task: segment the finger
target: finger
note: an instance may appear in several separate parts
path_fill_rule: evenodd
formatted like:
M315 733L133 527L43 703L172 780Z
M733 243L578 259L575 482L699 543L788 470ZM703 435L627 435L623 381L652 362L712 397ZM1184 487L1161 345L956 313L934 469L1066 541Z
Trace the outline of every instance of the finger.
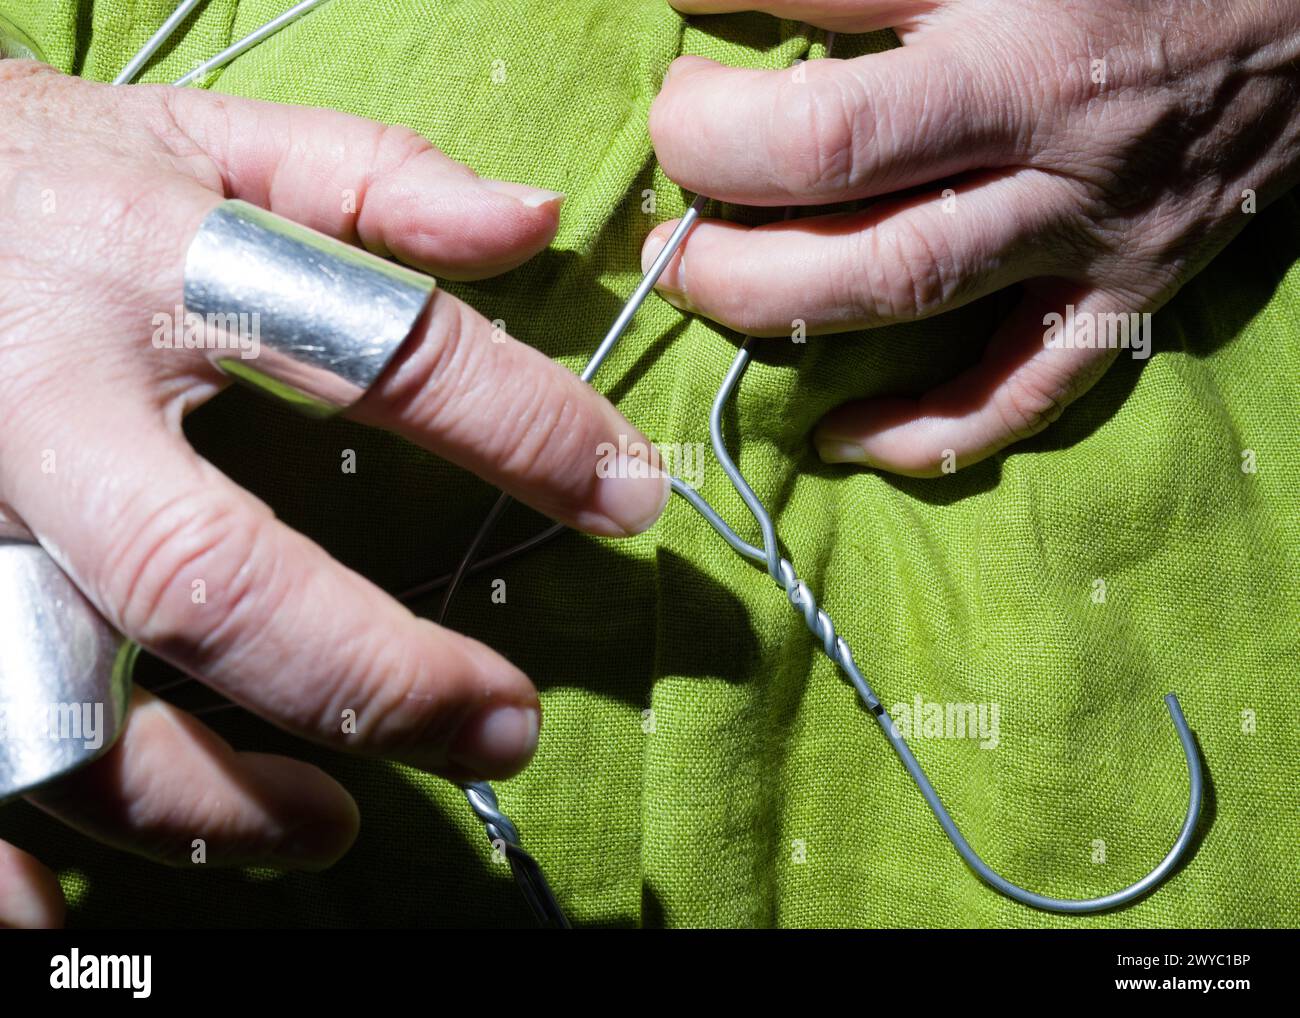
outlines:
M561 366L517 342L456 299L440 290L375 393L357 413L358 418L391 428L483 475L544 513L576 528L606 536L624 536L644 530L658 518L669 496L669 479L663 471L644 468L656 459L650 443L600 395ZM218 197L192 181L179 180L130 199L130 248L136 268L114 293L126 307L173 308L181 303L186 249ZM211 350L189 349L179 342L141 359L156 384L137 386L144 400L162 408L172 419L216 392L224 380L210 361ZM129 314L119 327L135 329L137 317ZM57 381L66 388L68 365L59 365L64 371Z
M704 315L744 334L760 336L788 335L799 324L810 334L847 331L928 317L1029 278L1055 274L1063 245L1052 240L1069 216L1058 181L1038 171L1024 170L1009 174L992 174L940 192L881 202L864 212L794 219L753 228L720 221L704 221L695 227L656 285L660 293L678 307ZM641 258L646 268L658 256L675 225L668 222L650 234Z
M780 18L802 21L819 27L836 31L861 33L884 28L902 28L911 24L918 18L943 6L940 0L669 0L670 4L682 14L721 14L748 11L762 11Z
M38 806L78 830L106 844L175 865L269 865L296 869L321 870L340 859L355 839L359 824L356 805L345 789L319 769L296 760L259 753L238 753L189 714L137 687L122 735L106 755L28 798Z
M450 279L482 278L520 265L549 244L557 228L562 194L522 184L485 179L438 151L419 133L335 111L275 104L220 95L200 90L144 85L130 90L140 115L218 189L314 228Z
M915 44L851 60L818 60L780 71L731 68L700 57L681 57L672 65L650 113L650 130L657 156L666 174L685 188L728 202L762 206L825 204L898 191L975 168L1011 165L1023 149L1015 105L1006 102L996 63L970 55L970 49L943 37L930 37Z
M815 443L824 462L858 463L909 476L936 476L975 463L1018 441L1038 433L1058 418L1064 409L1096 382L1118 355L1118 349L1083 345L1084 333L1076 329L1072 347L1046 346L1047 340L1056 341L1051 315L1072 316L1074 321L1117 322L1104 316L1122 314L1128 321L1131 309L1124 301L1099 290L1080 290L1064 284L1053 283L1030 288L1008 321L999 329L980 364L917 399L879 398L851 402L827 415L816 430ZM1135 356L1142 356L1138 338L1130 333Z
M151 415L120 410L97 418L97 433L75 427L75 412L65 407L59 412L14 418L6 431L6 455L0 462L0 490L56 560L116 628L180 668L285 729L344 750L392 757L450 776L506 777L521 769L535 750L540 715L535 689L518 669L483 645L420 619L365 579L336 563L317 545L275 520L269 508L228 480ZM42 449L57 457L57 470L42 471Z
M587 383L538 351L512 339L454 297L438 291L416 335L352 414L366 423L389 428L472 471L549 516L585 531L610 536L625 536L647 529L660 516L671 493L668 472L652 468L658 461L648 440Z
M55 875L30 855L5 842L0 840L0 928L23 929L49 929L62 927L64 921L65 905L60 885Z

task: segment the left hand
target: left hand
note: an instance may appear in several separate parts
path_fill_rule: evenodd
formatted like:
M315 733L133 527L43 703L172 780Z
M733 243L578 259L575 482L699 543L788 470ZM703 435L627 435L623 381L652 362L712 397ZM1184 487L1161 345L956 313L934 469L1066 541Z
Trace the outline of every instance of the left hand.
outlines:
M871 198L864 211L802 218L751 229L715 220L699 224L658 285L665 298L746 334L787 337L798 319L812 335L868 328L935 315L1016 283L1024 284L1023 298L976 367L916 399L875 398L843 406L824 419L815 437L821 457L922 477L978 461L1045 427L1100 377L1120 352L1116 349L1047 345L1052 315L1099 316L1153 311L1167 301L1264 207L1300 180L1300 0L1218 0L1214 3L1112 0L669 0L690 15L756 9L842 32L894 27L903 47L853 60L812 61L793 71L735 70L695 56L676 60L652 109L650 128L661 166L681 186L727 202L761 206L811 206ZM645 260L657 253L674 224L665 224L646 241Z
M478 280L517 266L548 246L559 225L561 194L513 182L486 180L409 129L338 112L156 85L112 87L72 78L34 61L0 60L0 519L0 536L34 536L114 629L273 725L331 748L398 761L456 780L509 777L523 769L536 750L541 712L535 687L517 665L478 642L422 618L276 517L264 502L220 473L185 438L183 418L231 382L212 362L181 309L187 251L204 218L225 198L241 198L290 220L445 277ZM474 472L541 511L587 532L620 537L650 527L670 495L665 475L621 462L604 477L601 448L649 449L649 441L578 377L439 288L393 362L349 413L354 421L387 429ZM29 792L30 801L94 839L171 864L323 869L345 854L358 833L359 813L349 793L323 770L293 757L236 751L199 720L137 686L121 738L95 762ZM58 925L64 908L56 877L20 849L0 843L0 927ZM24 670L21 632L5 617L0 646L17 664L0 672L0 709Z

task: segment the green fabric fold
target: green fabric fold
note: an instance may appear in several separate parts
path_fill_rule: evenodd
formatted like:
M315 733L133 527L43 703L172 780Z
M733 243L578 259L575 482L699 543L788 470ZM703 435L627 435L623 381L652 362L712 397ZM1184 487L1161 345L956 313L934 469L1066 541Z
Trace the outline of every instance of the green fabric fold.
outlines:
M927 322L800 343L765 343L743 383L728 428L741 467L773 512L791 558L840 628L887 707L921 704L922 730L912 746L971 843L1004 876L1044 893L1081 898L1111 891L1143 875L1173 842L1187 799L1184 763L1161 697L1175 690L1203 749L1211 784L1196 854L1165 886L1132 908L1084 918L1040 914L997 896L966 871L885 741L770 578L736 556L682 503L651 532L621 544L571 535L466 584L450 623L510 655L541 687L546 720L536 763L498 793L578 925L990 926L1293 926L1299 922L1300 740L1296 718L1300 360L1300 213L1294 193L1270 207L1155 319L1155 354L1145 363L1124 358L1047 433L948 478L916 481L821 465L807 438L824 412L855 395L920 390L971 363L1009 304L1004 294ZM656 168L645 116L667 66L682 51L761 68L821 54L821 34L756 14L684 20L659 0L335 0L210 78L220 93L336 108L413 128L482 173L566 192L562 229L550 250L505 277L448 287L519 338L579 368L638 279L641 240L689 199ZM319 762L358 797L365 829L353 853L324 875L169 870L95 844L22 804L0 812L0 833L60 870L74 925L526 925L526 910L456 789L409 769L317 750L236 711L205 718L238 748L291 753ZM192 416L187 431L202 453L351 566L396 591L450 569L494 497L486 485L395 439L342 421L313 422L235 389ZM595 382L657 443L707 443L707 411L738 337L652 298ZM109 80L172 9L168 0L0 0L0 7L63 71ZM147 69L144 81L167 82L286 7L286 2L211 0ZM928 704L998 706L996 745L924 731ZM752 539L744 508L711 456L704 462L703 493ZM543 521L516 507L495 542L533 533ZM888 35L839 39L837 56L875 51ZM197 710L216 698L191 684L174 693ZM146 660L138 679L161 682L167 670ZM357 474L339 471L341 450L357 451ZM506 579L507 604L491 603L491 580Z

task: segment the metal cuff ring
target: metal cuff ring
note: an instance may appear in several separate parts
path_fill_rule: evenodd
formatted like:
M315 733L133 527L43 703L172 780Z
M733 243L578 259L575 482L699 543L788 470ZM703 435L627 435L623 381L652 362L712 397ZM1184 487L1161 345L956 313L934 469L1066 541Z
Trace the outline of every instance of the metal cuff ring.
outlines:
M193 315L207 354L223 371L314 415L331 415L356 403L375 382L411 334L436 290L436 281L239 200L227 200L207 214L186 254L184 294L187 332ZM0 533L0 802L28 793L108 752L124 725L136 646L117 634L37 543L29 539Z
M312 415L328 416L354 405L372 386L414 330L437 286L435 280L240 200L226 200L207 214L188 249L184 277L186 328L201 318L207 355L223 371Z

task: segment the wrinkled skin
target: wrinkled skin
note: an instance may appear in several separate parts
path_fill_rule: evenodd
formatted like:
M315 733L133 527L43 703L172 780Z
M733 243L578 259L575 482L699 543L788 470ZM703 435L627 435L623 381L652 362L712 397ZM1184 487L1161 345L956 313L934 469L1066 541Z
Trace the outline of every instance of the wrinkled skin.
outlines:
M486 647L423 620L275 519L268 508L198 457L182 438L181 418L227 384L200 351L154 348L154 312L172 314L181 299L184 255L201 220L224 197L236 197L438 275L472 279L505 271L547 246L557 226L562 195L512 183L484 181L411 132L328 111L278 106L165 87L115 88L83 82L30 62L1 61L0 71L0 415L0 527L6 535L33 533L116 628L274 724L339 749L404 761L454 778L507 776L523 768L535 748L541 715L534 687L518 669ZM601 443L631 448L646 441L601 396L545 356L501 334L470 308L439 291L410 341L352 415L452 459L558 520L613 537L640 531L654 522L668 497L667 478L629 469L626 477L597 477ZM38 805L96 838L177 865L190 865L193 840L206 842L206 863L322 868L344 853L357 833L357 808L345 790L317 768L287 758L235 752L195 719L138 689L125 731L107 756L33 798ZM0 843L0 926L57 925L64 909L57 881L35 858ZM206 584L206 604L191 599L194 581Z
M800 220L753 228L708 221L695 230L659 285L666 298L744 333L789 337L795 319L817 334L872 327L934 315L1013 284L1024 283L1023 299L976 367L918 398L880 397L852 403L829 414L814 436L823 458L924 477L975 462L1047 426L1121 355L1114 349L1047 349L1045 317L1070 305L1090 315L1155 311L1206 264L1262 209L1300 180L1300 0L789 0L761 3L726 0L671 0L684 13L713 13L755 9L845 32L895 27L903 47L853 60L813 61L791 72L729 69L693 56L676 61L652 110L650 129L663 170L685 187L726 201L764 206L802 205ZM873 198L857 213L818 217L816 205ZM671 223L647 241L646 260L660 250Z
M823 456L911 474L937 473L946 450L970 464L1045 426L1107 368L1114 352L1044 349L1043 316L1073 302L1081 312L1158 308L1248 222L1241 192L1253 190L1259 210L1297 181L1299 0L953 0L673 1L688 14L758 9L846 32L895 27L904 47L888 54L806 65L800 73L729 70L693 57L677 61L652 112L650 128L663 168L686 187L735 203L806 206L875 198L865 212L751 229L705 222L661 282L664 296L743 332L783 336L796 318L821 334L916 319L1020 281L1025 299L974 371L918 399L875 399L833 412L816 435ZM150 349L150 314L176 306L184 249L202 217L223 194L241 198L440 275L472 278L502 271L543 248L555 229L559 198L512 186L497 191L409 134L345 116L152 88L105 90L11 60L0 65L0 406L0 498L13 527L30 527L109 618L144 644L279 725L335 746L407 760L446 773L510 774L532 754L535 726L481 724L473 710L482 703L537 710L528 680L491 651L419 620L283 526L184 446L178 421L223 384L204 360ZM441 293L414 343L354 416L394 430L470 468L551 515L598 533L633 533L652 522L668 493L660 484L596 485L590 460L598 443L634 430L591 392L518 343L490 344L490 326ZM127 731L108 758L41 796L38 804L100 839L171 862L186 863L192 838L206 839L210 862L324 867L348 848L358 823L352 799L320 771L289 759L234 752L193 719L138 691ZM50 925L62 917L58 882L32 857L0 842L0 925ZM188 604L193 576L220 593L201 615ZM360 734L341 738L337 718L345 707L358 710ZM341 214L339 193L356 191L359 213ZM42 454L57 452L56 474L40 471ZM673 224L646 243L651 257Z

